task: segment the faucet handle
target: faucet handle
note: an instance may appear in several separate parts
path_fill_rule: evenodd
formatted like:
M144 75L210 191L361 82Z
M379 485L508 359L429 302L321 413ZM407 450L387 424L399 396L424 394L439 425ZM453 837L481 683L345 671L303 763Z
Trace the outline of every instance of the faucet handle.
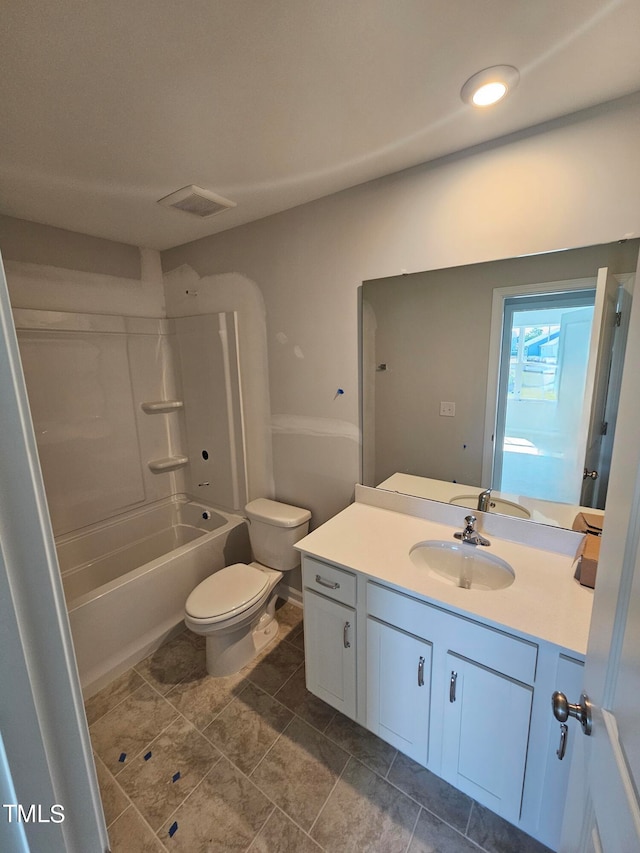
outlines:
M477 519L474 515L469 515L465 517L465 521L467 525L468 528L473 528L474 524L476 523Z

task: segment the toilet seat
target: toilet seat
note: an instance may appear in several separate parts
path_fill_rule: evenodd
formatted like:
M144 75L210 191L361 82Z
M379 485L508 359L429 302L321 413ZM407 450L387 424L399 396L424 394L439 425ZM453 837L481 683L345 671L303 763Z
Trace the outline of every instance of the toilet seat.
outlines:
M258 568L242 563L237 563L222 569L200 583L188 597L185 607L186 614L196 623L211 624L227 620L249 609L263 597L269 586L269 576Z

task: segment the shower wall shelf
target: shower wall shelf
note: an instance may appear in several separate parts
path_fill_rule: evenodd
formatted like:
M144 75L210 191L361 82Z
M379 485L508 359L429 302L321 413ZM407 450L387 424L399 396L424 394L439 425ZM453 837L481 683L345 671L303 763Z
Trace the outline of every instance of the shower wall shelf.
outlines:
M148 462L148 468L154 473L162 473L167 472L181 468L188 464L189 460L188 456L174 456L160 459L152 460Z
M162 400L158 401L141 402L141 407L144 412L148 414L169 413L183 408L184 404L182 400Z

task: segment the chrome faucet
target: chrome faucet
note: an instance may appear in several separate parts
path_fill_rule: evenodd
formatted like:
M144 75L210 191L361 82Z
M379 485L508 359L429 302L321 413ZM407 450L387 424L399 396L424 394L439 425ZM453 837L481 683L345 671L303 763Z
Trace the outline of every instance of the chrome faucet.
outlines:
M477 545L488 546L490 545L490 541L477 532L474 527L477 519L472 515L465 516L465 526L462 532L458 532L454 533L454 537L461 540L464 543L475 546Z
M492 493L491 487L481 492L478 496L477 510L485 512L489 511L490 505L491 491Z

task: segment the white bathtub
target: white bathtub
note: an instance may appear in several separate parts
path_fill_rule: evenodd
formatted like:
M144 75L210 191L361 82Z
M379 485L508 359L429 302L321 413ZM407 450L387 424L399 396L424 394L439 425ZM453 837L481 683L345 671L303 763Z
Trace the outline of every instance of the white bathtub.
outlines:
M184 496L177 496L140 510L133 511L55 540L58 554L81 682L85 696L89 696L117 675L149 654L182 622L185 601L192 589L207 576L229 564L251 559L246 520L239 516L226 514L190 500Z

